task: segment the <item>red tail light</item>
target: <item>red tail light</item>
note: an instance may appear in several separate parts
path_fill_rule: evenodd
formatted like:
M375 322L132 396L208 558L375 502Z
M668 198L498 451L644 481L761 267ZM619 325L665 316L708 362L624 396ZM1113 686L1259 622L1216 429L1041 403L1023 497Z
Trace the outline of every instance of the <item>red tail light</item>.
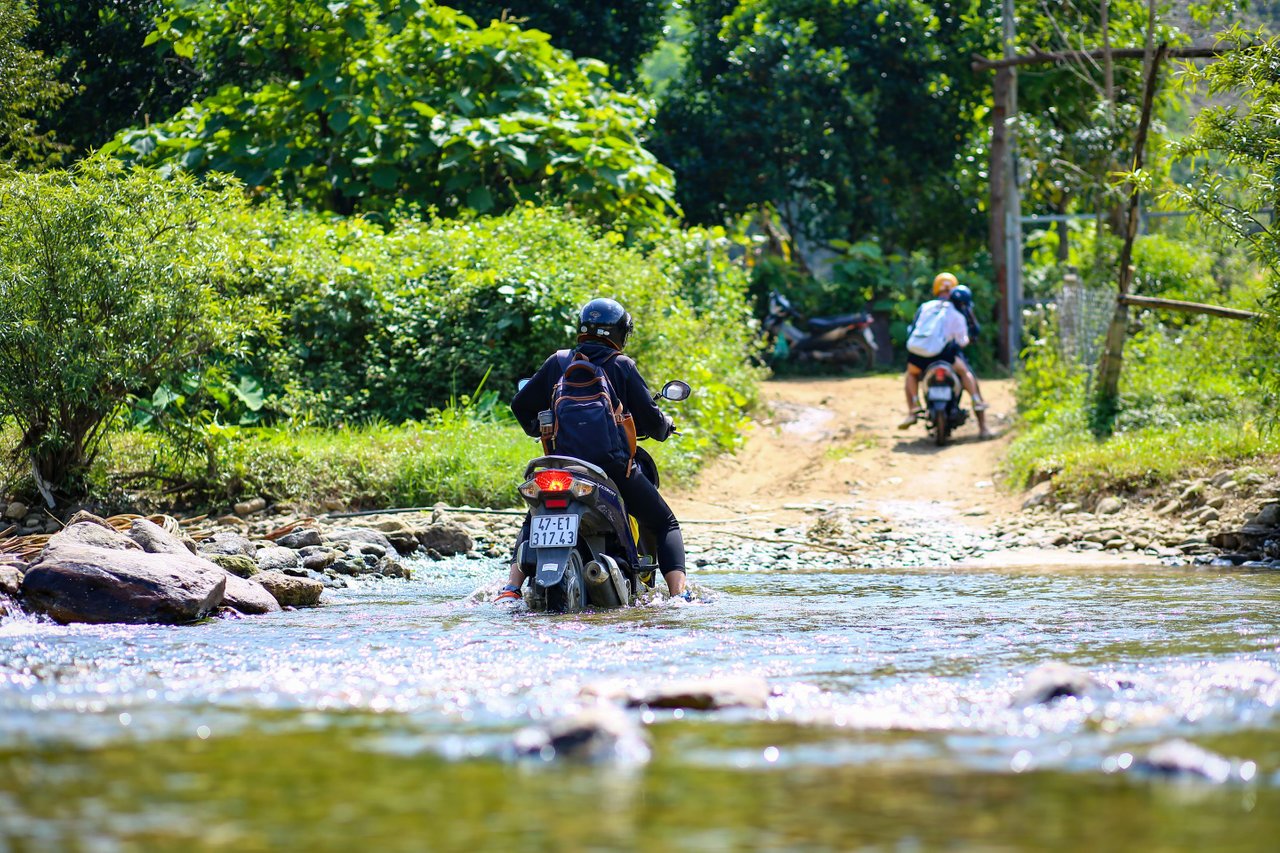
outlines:
M935 380L939 382L944 382L947 378L947 371L943 368L937 368L935 371Z
M540 490L544 492L565 492L569 490L574 480L572 474L567 471L559 470L542 470L535 475L534 480Z

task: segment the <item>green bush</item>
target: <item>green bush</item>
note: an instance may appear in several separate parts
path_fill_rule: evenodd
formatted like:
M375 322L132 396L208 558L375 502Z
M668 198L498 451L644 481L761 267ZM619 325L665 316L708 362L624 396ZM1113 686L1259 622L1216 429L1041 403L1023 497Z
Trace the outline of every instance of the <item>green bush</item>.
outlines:
M697 389L693 398L670 408L682 435L654 451L666 473L678 478L693 471L702 459L736 446L746 410L755 403L758 372L745 358L752 340L743 269L728 259L728 239L718 229L654 233L648 254L621 246L618 239L555 210L527 207L496 218L429 222L402 220L391 230L358 218L338 219L266 204L223 218L235 246L236 290L260 294L284 317L275 346L264 337L252 354L227 353L198 377L188 375L158 388L148 401L152 428L176 420L194 426L169 436L121 437L116 446L123 456L98 473L101 487L178 488L219 501L258 491L282 499L322 495L322 484L349 484L366 502L422 500L432 491L497 495L489 468L506 478L535 448L510 419L507 403L520 377L531 375L553 350L574 344L577 308L597 294L618 298L636 317L636 332L628 349L656 390L666 379L684 378ZM492 440L486 450L467 440L464 428L443 428L473 419ZM402 449L409 436L429 436L433 455ZM365 440L391 454L381 462L355 447ZM475 469L474 485L455 484ZM125 482L120 474L145 472Z
M25 465L29 459L37 478L74 494L113 414L135 393L150 390L193 365L214 348L235 356L246 331L272 327L258 299L244 293L229 302L225 287L233 277L231 235L219 223L243 211L242 194L237 185L199 184L187 178L165 179L153 171L128 168L108 158L90 158L70 170L40 174L16 173L0 178L0 350L0 417L12 419L22 434L12 452Z
M724 237L716 232L675 233L658 242L648 258L583 223L554 210L526 207L501 217L458 221L402 221L390 232L361 219L340 220L260 206L233 223L246 245L240 287L244 293L261 292L287 316L284 350L262 352L250 365L268 390L268 408L280 417L316 424L361 423L378 417L393 422L419 418L486 383L505 397L555 349L573 345L577 308L597 294L620 300L636 317L636 334L628 349L654 384L680 375L701 386L697 411L707 410L706 428L735 422L732 413L753 401L756 373L742 362L751 338L742 271L727 261Z
M1078 363L1064 353L1056 309L1050 306L1027 316L1027 347L1016 393L1024 430L1011 447L1005 466L1012 483L1018 487L1052 476L1061 491L1081 495L1104 488L1141 488L1179 477L1188 469L1277 450L1276 437L1265 435L1266 410L1262 380L1268 368L1253 339L1258 330L1249 323L1197 315L1145 310L1132 312L1113 434L1102 440L1090 433L1089 400L1096 366ZM1145 295L1245 306L1257 299L1260 282L1245 273L1228 279L1214 274L1226 266L1242 273L1229 253L1160 235L1148 235L1135 243L1135 288ZM1109 243L1100 250L1087 238L1076 242L1081 260L1100 259L1084 266L1083 277L1107 294L1114 293L1107 271L1113 245Z

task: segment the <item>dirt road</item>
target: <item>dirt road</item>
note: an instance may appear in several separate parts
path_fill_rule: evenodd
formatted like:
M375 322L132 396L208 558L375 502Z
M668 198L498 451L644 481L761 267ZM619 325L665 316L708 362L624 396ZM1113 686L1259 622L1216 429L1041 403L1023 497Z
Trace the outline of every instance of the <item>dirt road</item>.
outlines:
M763 384L766 412L751 428L744 447L734 456L722 458L707 468L694 488L672 496L672 507L689 528L690 553L709 541L722 548L733 536L758 542L786 539L849 554L864 562L946 563L1027 562L1054 564L1125 562L1149 558L1125 554L1070 553L1054 548L1030 548L1000 539L1000 525L1018 515L1023 497L1000 488L1000 465L1010 441L1011 414L1014 407L1012 380L983 379L982 390L991 407L987 418L996 438L981 442L972 417L945 447L937 448L921 423L907 430L896 429L905 409L901 377L894 374L843 378L779 378Z

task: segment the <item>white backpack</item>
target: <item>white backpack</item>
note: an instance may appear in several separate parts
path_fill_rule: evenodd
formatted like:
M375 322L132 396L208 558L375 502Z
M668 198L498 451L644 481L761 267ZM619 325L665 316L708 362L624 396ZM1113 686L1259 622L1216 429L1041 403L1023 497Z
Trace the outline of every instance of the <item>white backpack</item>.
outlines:
M922 357L932 357L942 352L946 344L944 319L951 304L945 301L937 300L933 306L925 305L905 345L909 352Z

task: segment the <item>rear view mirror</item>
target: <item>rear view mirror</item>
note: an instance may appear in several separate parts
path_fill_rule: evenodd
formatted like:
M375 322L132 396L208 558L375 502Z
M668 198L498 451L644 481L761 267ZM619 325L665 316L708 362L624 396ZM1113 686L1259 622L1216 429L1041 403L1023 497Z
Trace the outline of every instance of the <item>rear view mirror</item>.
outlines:
M691 388L689 384L680 380L672 380L665 384L660 392L660 396L666 400L675 401L681 401L687 399L691 394Z

